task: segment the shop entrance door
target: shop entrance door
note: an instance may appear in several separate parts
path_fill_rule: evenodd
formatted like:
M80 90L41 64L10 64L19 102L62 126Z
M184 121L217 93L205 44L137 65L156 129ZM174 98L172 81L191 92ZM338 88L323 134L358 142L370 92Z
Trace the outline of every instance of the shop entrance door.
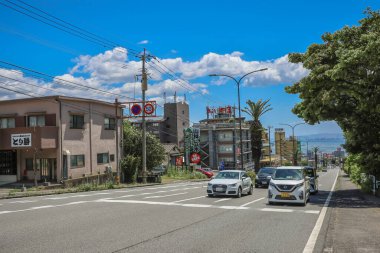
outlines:
M56 180L56 159L54 158L42 158L41 160L40 158L41 179L44 181L49 181Z

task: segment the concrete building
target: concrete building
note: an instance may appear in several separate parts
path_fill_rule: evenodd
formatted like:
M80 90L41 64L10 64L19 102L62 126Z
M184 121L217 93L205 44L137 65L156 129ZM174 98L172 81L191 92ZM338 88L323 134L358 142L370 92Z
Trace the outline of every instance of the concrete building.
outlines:
M10 182L34 179L34 168L37 172L38 181L59 182L64 179L81 177L93 174L104 173L106 166L111 166L113 171L116 171L121 154L121 147L122 129L119 118L123 115L123 108L117 103L111 103L88 99L59 96L51 96L47 97L19 99L15 100L0 101L0 182Z
M275 154L279 156L280 158L280 164L278 165L283 165L286 163L292 163L293 161L293 146L294 144L294 149L296 153L298 161L301 157L301 145L300 140L299 142L295 136L294 139L294 143L293 140L293 136L290 136L287 140L285 137L285 132L283 128L276 128L275 131Z
M253 169L254 165L252 161L252 156L249 125L244 119L234 118L231 112L231 107L217 108L210 118L208 110L208 118L200 121L200 122L193 125L193 128L200 128L200 142L202 150L201 154L202 158L202 166L214 169L218 169L222 166L225 169L230 169L241 168L240 157L240 143L239 120L242 120L243 151L244 163L244 169Z
M172 103L164 103L164 116L155 118L146 118L146 127L147 131L159 138L161 143L174 144L181 148L183 147L184 137L184 130L190 126L189 111L189 105L185 102L176 102ZM141 128L141 118L137 118L132 120L132 125Z
M160 139L162 143L175 143L178 147L182 148L184 140L184 130L190 126L189 113L189 105L185 102L176 102L172 103L164 103L164 120L161 125L161 130L162 134Z

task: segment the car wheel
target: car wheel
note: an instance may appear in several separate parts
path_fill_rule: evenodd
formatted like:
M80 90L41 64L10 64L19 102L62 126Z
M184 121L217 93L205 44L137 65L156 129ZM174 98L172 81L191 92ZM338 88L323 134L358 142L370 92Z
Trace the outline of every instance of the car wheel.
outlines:
M253 193L253 185L251 185L250 188L249 192L248 190L248 195L252 195Z
M237 198L241 198L242 194L241 186L240 188L239 186L238 191L236 197Z
M259 185L255 184L255 188L258 188L258 186Z
M273 202L272 201L268 201L268 205L273 205Z
M208 198L209 197L211 198L215 196L212 194L208 194Z

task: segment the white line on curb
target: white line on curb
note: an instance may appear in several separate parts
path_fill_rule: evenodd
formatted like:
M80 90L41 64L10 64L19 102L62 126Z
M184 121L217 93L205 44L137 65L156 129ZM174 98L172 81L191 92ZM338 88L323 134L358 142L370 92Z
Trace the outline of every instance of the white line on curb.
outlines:
M329 194L321 211L317 221L311 234L303 251L303 253L312 253L314 249L315 245L325 217L327 210L327 208L331 199L332 194L335 188L336 183L339 175L339 170L338 172L333 185Z

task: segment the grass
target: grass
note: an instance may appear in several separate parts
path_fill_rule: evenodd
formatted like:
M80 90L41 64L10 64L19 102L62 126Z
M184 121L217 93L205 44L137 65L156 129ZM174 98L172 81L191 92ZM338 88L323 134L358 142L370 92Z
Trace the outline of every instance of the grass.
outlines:
M201 179L208 179L206 178L208 177L201 173L196 171L192 171L184 169L185 170L179 169L177 169L173 167L169 167L171 168L168 168L166 175L162 176L162 179L164 182L176 180L182 180Z

